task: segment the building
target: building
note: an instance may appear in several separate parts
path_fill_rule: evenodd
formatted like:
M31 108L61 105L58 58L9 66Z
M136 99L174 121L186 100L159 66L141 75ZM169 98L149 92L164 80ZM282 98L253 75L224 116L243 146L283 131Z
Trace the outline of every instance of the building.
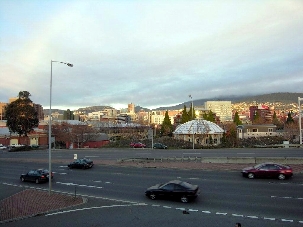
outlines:
M175 139L178 139L186 141L193 142L193 140L195 144L208 145L213 145L215 146L221 144L221 141L223 137L224 130L216 124L212 122L200 119L196 119L198 120L193 120L180 125L179 125L173 133Z
M273 112L274 111L273 109L271 110L268 106L264 105L260 105L256 106L250 106L249 109L250 117L250 121L252 121L253 123L255 115L258 113L258 114L260 117L262 122L268 123L272 122Z
M241 125L237 126L237 135L239 139L256 138L260 137L277 136L283 136L283 132L279 131L277 131L277 126L273 124L263 124L259 125Z
M233 121L232 116L232 108L231 101L208 101L206 102L205 103L205 110L210 110L215 113L217 117L219 117L221 122L224 122Z
M7 104L7 103L0 102L0 120L6 120L4 119L5 113L5 108Z

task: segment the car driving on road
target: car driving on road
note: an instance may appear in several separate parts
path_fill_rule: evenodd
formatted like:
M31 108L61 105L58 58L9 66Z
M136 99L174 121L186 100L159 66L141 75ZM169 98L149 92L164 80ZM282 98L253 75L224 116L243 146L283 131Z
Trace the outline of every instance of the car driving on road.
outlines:
M70 168L85 169L92 168L93 166L94 165L92 160L85 158L81 159L78 159L74 161L69 164L68 165L69 168L72 169Z
M248 177L249 179L258 178L277 178L281 180L288 178L293 176L293 172L291 167L287 165L284 165L276 163L262 163L252 167L248 167L243 169L241 172L244 177Z
M45 169L34 169L36 170L31 170L27 173L25 174L21 174L20 179L23 182L27 181L31 181L37 183L45 182L49 181L49 170ZM52 171L51 176L51 178L52 180L54 175Z
M200 192L199 187L198 185L193 185L187 182L182 181L178 180L173 180L166 183L158 184L155 185L150 187L145 191L145 195L151 199L154 200L159 198L170 199L174 199L181 200L181 202L186 203L190 201L191 200L196 198Z

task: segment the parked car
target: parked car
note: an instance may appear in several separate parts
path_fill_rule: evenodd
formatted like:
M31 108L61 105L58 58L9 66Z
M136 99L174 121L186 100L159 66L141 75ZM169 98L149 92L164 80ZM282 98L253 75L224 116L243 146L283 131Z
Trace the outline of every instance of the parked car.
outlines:
M174 199L181 200L181 202L185 203L189 202L189 200L195 199L198 195L200 193L199 186L190 184L190 183L178 180L173 180L166 183L161 184L157 184L153 186L152 186L145 191L145 195L151 199L154 200L158 198L170 199Z
M25 174L21 174L20 179L23 182L27 181L31 181L37 183L37 184L41 182L45 182L49 181L49 170L45 169L34 169L36 170L31 170L27 173ZM54 175L52 171L51 175L51 179L53 179Z
M93 164L93 163L90 159L88 162L88 159L78 159L74 161L69 164L68 163L68 167L71 169L72 168L85 169L92 168Z
M2 144L0 144L0 150L4 150L8 148Z
M24 145L18 144L12 144L8 147L11 149L17 148L24 147Z
M161 143L154 143L153 145L153 149L166 149L169 148L165 145Z
M250 167L244 168L241 172L244 177L248 177L249 179L258 178L256 177L263 178L277 178L281 180L288 178L293 176L293 172L291 167L289 166L276 163L263 163L259 164L254 166L255 167Z
M146 145L140 142L136 142L138 143L131 143L130 146L134 148L146 148Z

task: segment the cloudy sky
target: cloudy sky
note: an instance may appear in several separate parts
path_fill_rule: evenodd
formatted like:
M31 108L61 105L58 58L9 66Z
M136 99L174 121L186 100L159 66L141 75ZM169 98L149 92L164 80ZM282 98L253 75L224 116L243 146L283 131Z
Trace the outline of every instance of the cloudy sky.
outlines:
M20 91L30 91L32 102L40 104L48 110L50 102L50 80L52 67L52 108L69 109L73 110L83 107L98 105L108 105L119 109L127 107L128 102L148 108L170 106L189 101L189 94L194 100L206 98L210 99L230 95L251 95L278 92L303 92L303 1L297 0L259 0L217 0L168 0L152 1L110 0L106 1L96 0L0 0L0 102L8 102L9 97L16 97ZM72 68L60 62L73 63Z

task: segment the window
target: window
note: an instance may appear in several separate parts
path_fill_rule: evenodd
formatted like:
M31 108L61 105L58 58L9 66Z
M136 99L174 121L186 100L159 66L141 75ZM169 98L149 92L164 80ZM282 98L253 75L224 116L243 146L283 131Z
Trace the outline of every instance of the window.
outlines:
M174 184L168 184L162 187L165 191L166 190L170 191L174 190Z
M258 132L258 129L254 128L253 127L252 132Z
M268 128L268 132L273 132L273 128Z

